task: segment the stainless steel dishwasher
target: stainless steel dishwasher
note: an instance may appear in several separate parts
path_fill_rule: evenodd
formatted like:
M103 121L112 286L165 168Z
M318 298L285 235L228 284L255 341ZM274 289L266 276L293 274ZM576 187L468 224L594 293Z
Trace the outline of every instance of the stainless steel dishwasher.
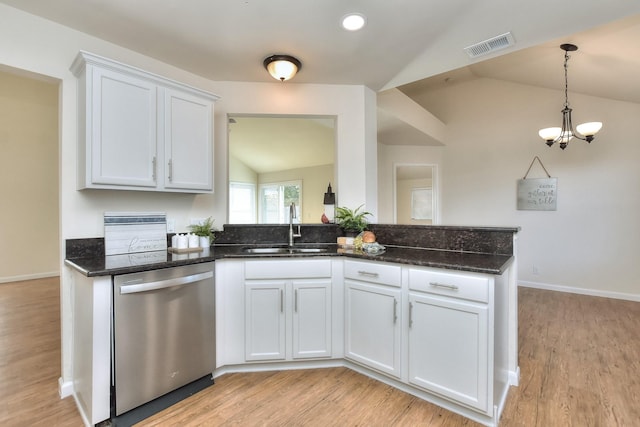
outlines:
M145 272L114 276L113 345L112 363L115 400L115 414L119 415L212 373L215 367L215 319L213 262L155 270Z

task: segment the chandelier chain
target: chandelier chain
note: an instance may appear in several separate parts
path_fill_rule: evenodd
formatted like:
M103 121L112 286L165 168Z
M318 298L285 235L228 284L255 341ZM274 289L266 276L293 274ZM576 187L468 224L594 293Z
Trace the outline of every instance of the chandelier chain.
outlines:
M565 54L564 68L565 82L565 107L569 109L568 92L568 61L570 58L568 51L566 51Z

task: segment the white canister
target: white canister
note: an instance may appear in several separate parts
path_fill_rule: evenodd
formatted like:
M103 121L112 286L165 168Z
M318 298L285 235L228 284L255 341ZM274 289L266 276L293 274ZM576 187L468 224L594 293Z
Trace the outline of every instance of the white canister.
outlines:
M195 248L199 247L199 236L198 236L194 234L189 234L188 237L188 244L189 248Z
M180 249L187 249L188 247L188 239L187 235L183 234L179 234L177 240L177 248Z
M177 247L178 241L178 235L176 234L174 234L171 239L171 247Z
M199 241L200 239L200 247L205 248L209 248L211 245L210 240L208 236L200 236Z

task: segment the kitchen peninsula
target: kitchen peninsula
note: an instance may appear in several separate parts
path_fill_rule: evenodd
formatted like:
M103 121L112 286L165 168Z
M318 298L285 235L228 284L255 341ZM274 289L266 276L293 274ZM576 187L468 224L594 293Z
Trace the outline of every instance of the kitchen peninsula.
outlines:
M216 244L192 258L166 254L166 258L149 264L108 266L99 251L100 239L67 240L67 264L74 269L74 287L98 287L104 292L112 293L112 277L127 273L215 261L216 311L216 355L214 377L225 373L258 370L346 366L486 425L497 425L509 386L518 384L517 334L516 244L518 228L390 225L371 224L370 228L387 251L377 255L339 251L334 243L341 230L333 225L302 225L302 235L295 246L323 248L323 252L286 254L249 254L245 248L286 245L287 226L227 225L216 236ZM99 326L92 330L93 355L81 364L92 366L92 378L74 378L74 384L92 383L91 403L75 393L81 411L92 425L109 417L109 361L95 351L109 348L109 307L93 296L93 313L83 313L90 318L75 320ZM366 329L376 328L373 335Z

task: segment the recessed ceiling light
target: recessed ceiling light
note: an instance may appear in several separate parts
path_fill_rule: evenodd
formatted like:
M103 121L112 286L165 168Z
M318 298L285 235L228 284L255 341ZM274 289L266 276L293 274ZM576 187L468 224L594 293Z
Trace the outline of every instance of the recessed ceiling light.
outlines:
M357 13L352 13L345 15L342 19L342 24L343 28L349 31L355 31L359 30L365 26L366 22L366 18L364 15Z

